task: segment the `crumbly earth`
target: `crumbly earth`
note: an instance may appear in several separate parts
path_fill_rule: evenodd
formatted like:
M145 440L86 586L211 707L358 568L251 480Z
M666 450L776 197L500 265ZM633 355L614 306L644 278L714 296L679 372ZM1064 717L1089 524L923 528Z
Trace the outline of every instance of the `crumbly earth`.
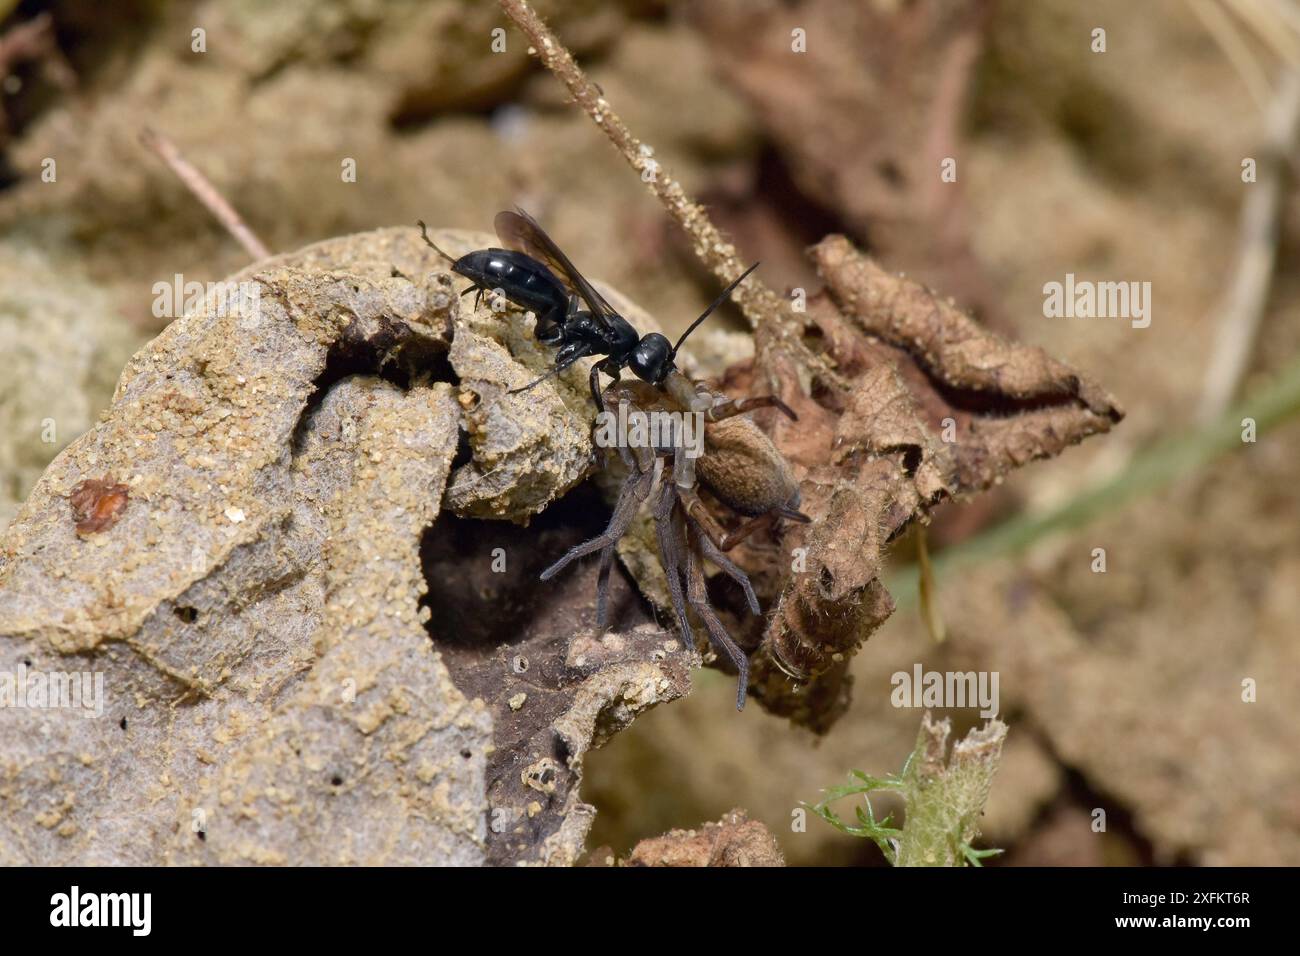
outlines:
M592 812L578 797L583 753L648 707L686 692L693 653L651 624L594 639L581 627L581 600L534 623L538 646L524 645L538 673L559 681L528 696L497 671L494 642L439 629L466 592L429 594L428 547L457 515L525 519L574 486L590 467L582 381L516 397L505 393L536 373L481 330L492 328L539 366L547 359L516 330L523 316L461 311L450 279L412 227L344 237L250 267L230 281L250 284L223 304L212 294L132 358L103 420L53 461L0 541L0 642L6 662L21 662L23 708L6 707L0 726L0 859L7 863L267 863L474 864L486 862L572 862L581 851ZM502 761L522 756L515 735L536 738L539 761L502 792ZM486 237L439 231L439 244L459 252L486 244ZM53 682L82 673L90 683L75 696L54 698ZM99 521L86 522L87 497L112 496ZM531 824L523 840L511 832L518 810ZM470 452L451 477L462 431ZM455 554L457 566L474 568L473 547Z
M172 135L275 250L420 218L481 229L514 201L535 212L593 274L609 277L677 331L713 297L656 206L550 77L529 72L522 42L507 28L508 54L489 52L494 6L466 0L385 5L345 0L297 0L283 16L249 18L247 4L113 4L119 15L87 23L78 94L58 97L14 138L10 155L23 180L0 195L0 314L0 344L16 374L0 377L0 522L13 515L55 453L93 423L126 359L168 320L151 314L152 285L177 273L207 281L241 268L246 257L135 137L146 122ZM814 821L797 833L790 813L853 768L896 769L914 741L918 713L889 706L890 674L913 666L990 668L1033 646L1048 623L1063 669L1032 655L1002 683L1017 709L982 829L1010 863L1265 862L1294 852L1297 713L1288 679L1296 606L1299 433L1292 426L1084 532L1066 535L1015 561L942 582L950 643L937 650L912 613L898 612L852 662L857 702L821 741L755 708L730 713L731 681L704 670L690 699L650 713L585 762L584 797L600 808L594 836L622 854L641 839L718 817L739 803L771 829L792 863L879 862L878 854ZM1242 190L1240 160L1258 150L1259 109L1188 6L1175 0L1029 0L994 4L956 145L970 245L1004 332L1091 371L1123 401L1129 418L1116 433L1010 479L996 492L937 511L934 550L1000 516L1060 501L1190 419L1213 340L1213 307L1229 275ZM905 87L858 83L846 99L811 86L800 92L798 125L783 103L747 101L765 90L729 79L730 60L780 94L780 77L753 57L757 22L747 15L731 50L674 16L641 18L637 4L569 4L543 11L634 129L780 287L818 287L802 247L844 230L893 268L919 274L967 306L971 259L946 256L930 222L898 219L887 165L840 157L804 128L860 137L871 159L919 158L925 106ZM1153 281L1154 325L1043 318L1042 285L1065 276ZM1283 211L1282 256L1247 388L1278 368L1300 347L1300 287L1288 270L1300 211L1292 197ZM748 357L750 338L704 330L713 372ZM38 812L58 830L80 811L60 793ZM197 21L208 26L208 54L192 55L185 41ZM827 164L865 167L866 176L815 180ZM1108 27L1109 52L1093 55L1085 42L1098 22ZM864 17L902 10L924 17L923 4L875 3ZM1112 570L1093 575L1089 552L1106 546ZM853 201L860 228L846 228L835 197ZM1260 679L1258 703L1242 702L1239 678ZM134 651L109 640L95 653L118 661ZM58 159L58 182L39 181L43 158ZM341 181L343 158L357 159L357 182ZM784 57L789 30L764 29ZM57 420L55 442L41 441L40 420ZM1107 810L1109 831L1092 830L1093 809ZM818 187L810 203L784 174ZM124 756L111 772L134 782ZM850 43L832 44L869 67ZM148 792L171 801L168 784Z

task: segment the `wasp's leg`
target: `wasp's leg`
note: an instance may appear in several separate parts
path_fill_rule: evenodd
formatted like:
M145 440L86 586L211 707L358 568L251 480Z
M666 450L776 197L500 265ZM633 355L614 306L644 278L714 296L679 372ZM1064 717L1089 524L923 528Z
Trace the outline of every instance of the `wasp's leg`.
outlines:
M604 413L605 407L600 387L599 376L603 362L597 362L591 369L589 375L589 385L592 396L599 413Z
M535 313L535 320L534 335L541 343L550 346L559 346L563 341L563 330L560 319L555 318L559 310L554 307L539 313Z
M572 548L560 559L541 573L540 578L544 581L553 577L575 560L608 547L613 547L626 532L639 506L648 495L652 476L635 473L628 476L625 480L608 526L602 534Z
M731 637L708 602L705 579L701 560L693 547L687 546L687 566L688 598L690 605L705 624L714 647L726 655L738 670L737 710L743 710L747 690L749 666L747 655Z
M531 389L542 382L563 372L582 358L587 356L590 352L590 346L583 343L575 343L561 348L556 357L556 363L551 370L524 386L511 390L506 394L515 395Z
M789 406L775 396L757 396L738 400L725 397L711 408L705 412L705 417L708 421L715 422L756 409L770 407L776 408L792 420L797 421L797 416Z
M761 614L761 608L749 578L742 569L727 557L722 552L708 535L704 533L693 517L688 520L696 532L696 538L703 556L710 560L742 588L751 612L756 616Z
M599 376L602 371L611 377L614 384L620 380L620 373L618 367L612 363L608 358L593 365L589 377L589 385L593 399L599 412L603 413L606 410L599 382Z

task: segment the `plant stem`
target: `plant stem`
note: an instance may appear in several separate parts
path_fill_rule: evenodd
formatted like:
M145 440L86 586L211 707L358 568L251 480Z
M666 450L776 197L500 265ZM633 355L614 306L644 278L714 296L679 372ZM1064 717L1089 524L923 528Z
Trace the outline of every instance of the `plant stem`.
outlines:
M932 556L934 574L939 577L969 565L1016 554L1052 534L1085 526L1105 514L1111 514L1183 476L1195 472L1223 454L1242 447L1243 419L1254 419L1257 439L1300 412L1300 359L1294 360L1271 382L1209 424L1166 439L1135 455L1122 472L1045 513L1020 515ZM893 573L888 587L900 606L916 599L917 568L910 566Z
M691 239L695 254L724 286L744 271L747 265L740 257L735 246L710 219L706 210L686 194L681 184L660 166L651 147L634 136L595 83L588 78L573 57L526 0L498 0L503 11L529 39L531 52L564 84L575 101L597 125ZM801 337L802 322L788 311L789 302L751 273L736 289L732 297L753 329L765 331L822 380L846 391L848 386L839 372L821 355L811 352Z
M271 252L206 176L187 160L173 141L162 133L146 127L140 133L140 141L159 156L189 190L209 211L255 262L270 258Z

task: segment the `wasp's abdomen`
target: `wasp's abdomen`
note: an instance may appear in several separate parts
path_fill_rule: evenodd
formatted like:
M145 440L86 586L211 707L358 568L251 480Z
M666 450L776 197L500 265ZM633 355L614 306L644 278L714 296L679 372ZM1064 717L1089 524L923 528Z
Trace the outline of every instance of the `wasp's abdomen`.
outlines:
M566 308L568 300L568 290L545 264L520 252L493 248L469 253L456 261L452 270L481 287L500 290L509 301L540 316L557 311L562 314Z

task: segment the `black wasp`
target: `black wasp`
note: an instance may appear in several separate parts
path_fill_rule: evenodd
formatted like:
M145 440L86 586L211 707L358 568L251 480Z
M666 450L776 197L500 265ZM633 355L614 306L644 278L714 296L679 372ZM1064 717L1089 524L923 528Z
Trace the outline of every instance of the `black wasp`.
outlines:
M451 269L474 283L466 292L496 290L517 305L537 315L535 334L539 341L558 348L551 372L510 393L524 392L587 356L607 356L591 368L590 389L598 410L605 410L598 377L603 372L617 382L624 367L649 384L660 386L676 368L674 357L687 336L717 308L758 264L754 264L729 285L673 345L659 332L642 336L601 295L532 217L520 209L500 212L494 219L495 232L506 248L479 249L454 260L430 241L424 221L418 222L425 242L451 264Z

